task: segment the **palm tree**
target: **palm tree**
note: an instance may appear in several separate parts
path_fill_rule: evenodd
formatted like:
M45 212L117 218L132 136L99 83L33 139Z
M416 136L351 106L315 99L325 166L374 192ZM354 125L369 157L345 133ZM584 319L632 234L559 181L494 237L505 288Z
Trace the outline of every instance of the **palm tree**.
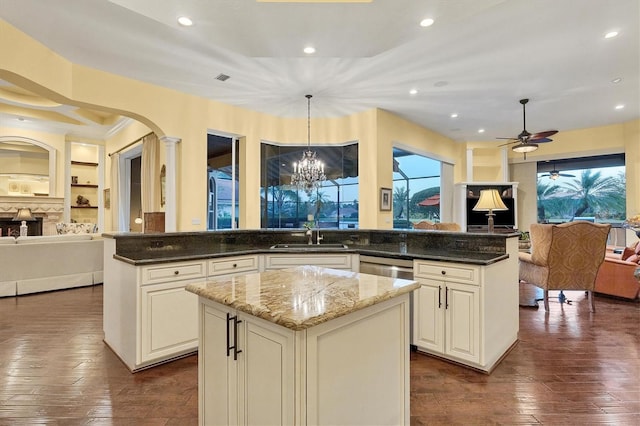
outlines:
M407 203L408 197L407 188L398 186L394 188L393 201L393 211L398 213L394 216L397 218L401 218L403 216Z
M538 223L544 223L546 219L545 202L554 194L560 189L558 185L545 183L538 180L537 189L537 203Z
M316 220L318 219L322 210L324 204L330 201L330 197L324 191L316 190L309 198L309 204L315 207L316 216Z
M620 184L621 180L610 176L606 177L602 176L600 171L594 173L591 169L582 170L580 177L567 184L569 194L578 200L575 212L573 217L581 217L587 212L594 214L599 210L620 209L624 211L626 202L623 188L621 191Z

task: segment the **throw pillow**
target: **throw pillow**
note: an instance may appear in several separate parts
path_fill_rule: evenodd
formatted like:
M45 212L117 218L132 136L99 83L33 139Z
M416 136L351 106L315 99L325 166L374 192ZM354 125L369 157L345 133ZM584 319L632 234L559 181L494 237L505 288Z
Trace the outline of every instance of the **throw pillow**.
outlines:
M626 259L627 262L638 263L640 263L640 256L636 254L633 255Z

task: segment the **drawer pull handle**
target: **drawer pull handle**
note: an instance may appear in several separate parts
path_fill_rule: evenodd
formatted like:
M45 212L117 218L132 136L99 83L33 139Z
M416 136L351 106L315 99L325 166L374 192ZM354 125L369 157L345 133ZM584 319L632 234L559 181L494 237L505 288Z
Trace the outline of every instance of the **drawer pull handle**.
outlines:
M445 287L445 309L448 309L449 305L448 300L448 289L449 288Z
M179 271L177 270L173 272L175 273L173 274L178 275L179 273Z
M441 273L442 275L446 275L446 271L444 270L442 270Z
M236 268L237 266L238 265L234 263L233 266L233 268Z

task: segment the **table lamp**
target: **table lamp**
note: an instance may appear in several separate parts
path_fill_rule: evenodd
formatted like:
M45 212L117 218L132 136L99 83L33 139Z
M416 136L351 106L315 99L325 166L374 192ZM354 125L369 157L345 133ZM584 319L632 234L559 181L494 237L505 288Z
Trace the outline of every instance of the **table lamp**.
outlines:
M25 221L31 221L35 220L31 212L30 208L20 208L17 213L13 220L14 221L21 221L20 232L20 236L27 236L28 228Z
M480 191L480 196L477 204L473 207L473 211L488 211L487 215L488 217L488 233L494 233L494 210L499 211L504 211L508 209L501 199L499 192L495 189L486 189Z

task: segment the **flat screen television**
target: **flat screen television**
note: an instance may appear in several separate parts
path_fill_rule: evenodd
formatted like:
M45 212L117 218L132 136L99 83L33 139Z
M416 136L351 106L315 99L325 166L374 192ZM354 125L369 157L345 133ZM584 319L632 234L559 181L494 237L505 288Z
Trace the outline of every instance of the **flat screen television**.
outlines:
M494 211L494 228L515 228L514 203L514 198L504 198L503 202L509 209L505 211ZM478 199L467 199L467 226L478 229L482 228L486 229L488 222L487 211L474 211L473 209Z

